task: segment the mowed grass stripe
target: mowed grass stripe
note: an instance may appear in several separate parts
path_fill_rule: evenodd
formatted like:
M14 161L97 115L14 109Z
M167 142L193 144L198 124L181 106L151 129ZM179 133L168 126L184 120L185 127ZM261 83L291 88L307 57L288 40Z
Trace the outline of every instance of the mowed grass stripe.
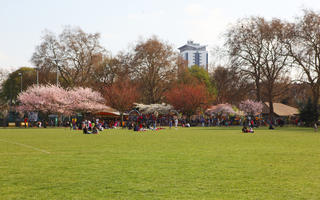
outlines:
M16 142L9 141L1 139L0 138L0 142L4 142L12 144L21 146L35 150L41 152L48 154L50 154L50 152L46 151L42 149L41 149L28 145Z
M33 146L48 150L52 154L46 154L29 149L8 144L0 146L0 199L319 199L320 193L320 133L314 133L312 129L300 128L280 128L275 130L259 129L253 134L241 134L240 127L232 128L190 128L168 129L160 131L135 132L126 130L105 130L99 135L84 135L79 131L71 131L67 129L0 129L0 138Z

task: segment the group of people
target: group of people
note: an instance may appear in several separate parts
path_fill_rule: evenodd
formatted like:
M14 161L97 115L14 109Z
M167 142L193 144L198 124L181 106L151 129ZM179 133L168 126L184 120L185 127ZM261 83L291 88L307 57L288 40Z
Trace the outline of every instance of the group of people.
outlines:
M96 122L92 122L89 120L84 120L82 123L82 129L84 134L97 134L104 129L102 125L99 121L99 119L96 119Z
M154 118L150 117L142 116L138 116L140 117L131 117L125 124L125 125L129 130L131 129L135 131L155 130L158 130L162 128L157 128L157 125L163 126L164 124L160 121ZM173 124L177 129L179 122L177 118L169 118L167 120L169 128L172 128Z
M243 126L242 131L244 133L254 133L254 131L252 127L253 126L249 126L249 128L248 128L245 126Z

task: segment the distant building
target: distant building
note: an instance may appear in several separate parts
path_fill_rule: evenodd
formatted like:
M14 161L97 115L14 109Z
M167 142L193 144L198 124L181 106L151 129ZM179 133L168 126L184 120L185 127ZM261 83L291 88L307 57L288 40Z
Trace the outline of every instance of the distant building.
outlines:
M182 47L178 48L180 50L180 54L188 63L188 67L190 67L194 65L197 65L202 67L208 71L208 52L205 45L201 46L197 43L192 42L194 41L187 41L187 44L183 45Z

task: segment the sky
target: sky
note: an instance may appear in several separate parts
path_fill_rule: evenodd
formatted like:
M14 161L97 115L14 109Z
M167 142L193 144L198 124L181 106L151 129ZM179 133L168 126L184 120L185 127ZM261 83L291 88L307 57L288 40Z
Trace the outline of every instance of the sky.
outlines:
M311 9L315 11L320 11L320 0L314 0L209 0L87 0L0 0L0 68L13 69L23 66L33 67L30 59L37 45L41 44L41 38L45 30L53 31L58 36L66 26L79 27L88 33L101 33L101 43L112 55L116 55L119 51L124 51L133 46L140 38L145 39L155 35L162 40L172 45L175 49L183 45L189 40L208 46L209 51L214 47L223 43L222 34L239 19L254 16L261 16L267 19L280 18L285 20L294 21L295 17L302 16L302 9Z

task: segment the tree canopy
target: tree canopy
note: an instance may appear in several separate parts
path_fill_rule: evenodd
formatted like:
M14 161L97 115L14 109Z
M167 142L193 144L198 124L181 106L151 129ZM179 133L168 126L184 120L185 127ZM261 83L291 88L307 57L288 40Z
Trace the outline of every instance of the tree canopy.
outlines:
M201 109L205 109L208 105L208 95L209 97L206 87L202 84L194 85L178 84L169 91L166 94L166 101L171 105L177 110L181 112L190 116L196 113L197 110Z
M83 86L88 86L90 79L88 76L93 76L93 68L101 62L107 51L101 46L99 40L101 35L97 33L92 34L84 32L81 28L76 28L66 27L62 32L62 33L57 36L53 33L47 31L42 38L41 45L37 46L31 60L34 65L40 68L41 71L58 71L61 78L59 80L62 86L66 87Z
M84 88L80 87L67 90L61 87L53 85L45 85L37 86L35 85L30 87L25 91L19 94L18 99L20 103L18 110L24 112L28 112L39 111L50 114L54 113L57 114L62 114L69 115L79 113L85 113L89 112L100 111L106 108L104 101L100 93L93 91L89 88Z
M36 70L33 68L26 67L22 67L10 73L9 74L7 78L2 82L1 89L1 98L4 103L9 104L15 104L18 95L21 91L22 90L23 91L30 86L36 83ZM22 84L22 88L21 87Z
M121 112L128 110L134 103L153 104L169 103L176 109L189 115L196 112L205 105L230 103L237 106L246 99L255 99L256 101L269 102L271 116L273 112L273 102L284 102L296 107L298 103L306 103L307 96L311 96L312 103L317 111L320 97L320 35L319 31L320 21L320 13L310 10L304 10L303 15L297 17L295 21L291 22L274 18L270 20L263 17L251 17L240 19L227 30L224 36L225 42L223 48L216 48L221 52L214 52L220 55L224 55L226 62L220 66L214 66L208 71L198 66L188 67L188 61L182 58L173 46L155 36L145 39L140 39L126 51L112 55L100 44L100 33L87 33L79 28L65 27L59 35L46 31L32 56L31 61L36 68L22 67L4 76L0 73L1 89L1 109L16 104L18 93L37 83L37 69L39 69L39 84L55 84L59 82L58 86L67 89L69 96L74 88L86 94L87 87L92 88L92 92L98 91L102 93L107 103ZM298 73L295 79L288 73L294 70Z

